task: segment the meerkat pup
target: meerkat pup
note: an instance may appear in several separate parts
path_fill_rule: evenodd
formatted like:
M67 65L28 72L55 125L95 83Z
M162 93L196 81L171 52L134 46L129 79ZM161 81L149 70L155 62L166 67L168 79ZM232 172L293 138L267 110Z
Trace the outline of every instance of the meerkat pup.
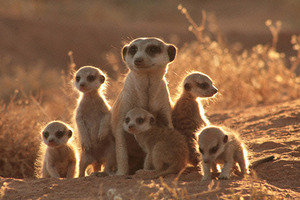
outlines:
M183 89L180 97L175 104L172 113L172 121L175 129L176 129L185 136L189 149L189 163L196 167L200 169L199 165L201 160L201 156L198 147L196 131L205 126L209 125L209 121L205 117L203 108L202 104L198 100L198 98L206 98L214 96L218 91L214 85L212 80L208 76L204 74L199 72L195 72L190 74L184 78L183 85Z
M171 117L171 106L169 94L165 78L165 74L168 68L168 64L174 60L176 53L176 48L173 44L168 44L157 38L138 38L123 47L122 52L122 57L129 71L125 80L123 88L116 100L112 109L112 117L111 119L112 131L116 141L117 175L131 174L142 167L143 163L144 155L139 146L132 135L126 133L123 129L123 122L128 111L136 107L140 107L149 111L155 116L157 125L159 126L173 128ZM139 162L137 165L133 166L131 161Z
M210 171L211 169L215 172L217 172L217 164L222 164L224 165L220 174L219 179L228 179L230 176L230 172L233 166L237 163L241 171L242 176L248 172L248 167L247 152L242 142L235 133L231 132L226 132L219 127L213 127L206 127L201 131L198 139L199 143L199 149L202 155L202 163L204 174L202 181L211 180L211 175Z
M178 173L186 167L188 159L188 148L183 136L179 132L172 128L163 127L159 127L155 125L155 120L154 116L147 111L141 108L134 108L128 112L125 118L123 126L125 131L135 135L136 139L144 151L146 152L146 156L144 164L144 170L150 170L154 168L158 173L156 177L168 175L169 174Z
M92 164L94 171L98 171L101 169L101 165L105 164L105 172L111 173L115 167L115 146L114 139L110 131L110 107L101 93L100 87L105 83L105 76L98 68L91 66L83 66L75 73L75 86L81 93L75 113L76 122L81 146L81 151L79 167L79 177L85 176L85 172L88 165Z
M52 177L57 178L71 178L75 177L76 170L77 166L76 150L73 144L69 140L72 136L73 132L71 128L66 124L60 121L52 121L44 128L41 134L44 144L46 144L46 150L42 143L41 146L40 153L43 149L44 154L39 156L36 164L36 170L40 170L38 168L40 168L39 164L42 164L41 174L35 174L39 177L46 178Z

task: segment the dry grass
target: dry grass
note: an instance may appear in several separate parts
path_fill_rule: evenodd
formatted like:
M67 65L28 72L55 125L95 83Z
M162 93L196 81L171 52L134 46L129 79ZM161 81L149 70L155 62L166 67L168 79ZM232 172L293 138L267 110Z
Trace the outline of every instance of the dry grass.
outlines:
M273 25L271 21L266 22L272 33L274 39L272 45L259 44L250 50L237 49L227 44L215 24L214 20L203 11L203 20L200 26L196 24L182 6L178 7L191 25L189 29L195 34L196 40L180 48L175 62L169 66L167 77L173 101L180 90L180 80L191 71L200 71L210 75L219 89L219 93L213 105L213 109L225 109L275 103L298 98L300 97L300 79L296 76L295 72L300 61L299 37L295 36L291 39L295 49L298 53L298 57L291 58L292 66L287 66L287 57L282 53L276 52L276 45L279 28L275 29L280 23ZM34 169L34 162L40 141L39 134L40 128L51 120L62 120L72 125L73 111L76 105L77 94L73 89L71 81L72 74L76 68L72 55L70 53L71 61L67 72L56 71L47 68L42 64L38 64L26 72L22 66L10 66L9 57L0 60L0 84L6 86L1 88L0 121L0 176L20 178L33 177ZM116 64L113 60L107 60L115 71L122 71L121 76L110 78L107 93L108 99L111 105L122 87L124 75L121 62ZM114 58L113 54L108 58Z
M214 80L215 84L219 90L217 101L214 106L215 109L227 109L231 108L253 106L261 104L270 104L300 97L300 78L296 76L294 72L296 67L289 70L286 64L286 59L285 54L276 52L276 46L281 23L278 21L274 27L269 19L267 23L274 39L271 46L260 44L252 48L252 50L242 50L236 51L235 46L226 45L221 33L219 33L217 28L211 31L204 29L206 21L204 19L199 27L191 18L186 10L180 6L178 7L186 17L190 24L189 30L195 34L198 40L181 48L175 62L170 67L167 77L170 81L169 86L171 93L175 98L179 82L171 81L181 79L191 71L200 71L206 73ZM293 39L295 46L299 47L299 41ZM219 38L216 42L212 40L212 37ZM207 18L205 12L203 12L203 19ZM214 21L208 21L211 27ZM211 32L216 30L218 32Z

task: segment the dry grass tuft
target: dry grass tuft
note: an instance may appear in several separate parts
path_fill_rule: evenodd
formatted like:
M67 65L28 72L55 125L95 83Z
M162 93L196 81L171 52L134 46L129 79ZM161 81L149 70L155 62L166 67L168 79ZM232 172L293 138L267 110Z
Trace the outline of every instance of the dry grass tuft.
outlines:
M261 104L270 104L284 101L299 98L300 94L300 79L294 72L300 61L298 57L293 66L290 70L286 63L286 57L284 53L280 53L276 51L276 47L278 40L278 34L282 23L278 22L274 25L268 19L266 23L272 33L273 41L271 46L260 44L254 47L250 50L242 50L236 51L233 47L225 46L224 40L219 40L215 41L211 38L220 38L218 32L210 32L204 29L206 22L202 19L202 23L199 27L192 19L186 9L181 6L179 8L191 25L189 29L195 36L197 41L187 44L181 48L175 61L169 68L167 79L170 80L169 85L171 95L175 100L177 91L180 91L179 83L172 80L182 80L190 71L200 71L209 75L214 81L219 90L219 94L217 97L217 101L214 106L215 109L227 109L241 107L255 106ZM299 38L294 37L293 42L295 50L299 50ZM203 19L206 19L206 14L203 14ZM213 21L208 21L208 23L216 23Z

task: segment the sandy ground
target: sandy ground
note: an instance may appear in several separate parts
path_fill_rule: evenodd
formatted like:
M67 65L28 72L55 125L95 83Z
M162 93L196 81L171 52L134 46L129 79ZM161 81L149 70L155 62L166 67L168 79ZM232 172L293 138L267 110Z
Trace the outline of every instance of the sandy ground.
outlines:
M300 199L300 100L297 100L269 106L254 107L245 109L212 112L208 113L209 118L214 125L221 124L238 131L248 147L251 153L249 157L250 162L266 156L273 155L277 158L275 161L262 164L255 169L255 175L249 175L243 179L233 174L230 180L214 180L211 182L201 182L201 175L196 172L186 172L180 176L178 181L174 180L177 176L173 175L168 176L163 179L159 179L151 180L147 179L152 174L141 171L132 176L121 176L101 177L91 176L82 178L68 179L26 179L0 178L0 198L5 199L177 199L223 199L237 197L243 197L247 199L254 197L261 200L263 196L269 197L274 196L279 199Z

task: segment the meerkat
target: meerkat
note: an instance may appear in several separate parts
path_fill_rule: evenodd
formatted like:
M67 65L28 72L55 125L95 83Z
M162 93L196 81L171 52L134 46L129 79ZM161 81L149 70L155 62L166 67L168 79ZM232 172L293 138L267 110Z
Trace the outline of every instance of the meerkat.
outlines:
M135 135L136 139L142 148L146 153L146 157L144 163L144 170L151 170L153 169L159 173L154 178L164 176L169 174L178 173L186 167L188 159L188 148L183 136L179 132L172 128L163 127L159 127L155 124L155 120L154 116L147 111L141 108L134 108L127 113L124 120L123 127L125 131L131 134Z
M41 133L41 135L44 144L41 144L40 150L40 154L35 166L36 168L36 177L47 178L51 177L58 178L74 178L76 173L77 165L76 149L73 143L68 141L72 137L73 131L68 125L63 122L59 121L53 121L48 123ZM40 163L42 167L40 172Z
M206 119L203 108L202 104L198 100L198 98L204 98L213 97L219 90L214 86L213 82L210 77L204 74L199 72L195 72L190 74L184 78L183 85L183 90L180 97L175 104L172 113L172 121L175 129L176 129L185 136L189 149L189 163L191 164L199 170L200 170L200 166L201 156L198 147L197 136L196 134L199 129L205 126L209 125L209 121Z
M110 124L110 107L100 89L105 81L105 75L98 68L91 66L84 66L77 71L74 78L76 87L81 93L75 113L76 122L78 131L79 139L81 146L81 151L79 167L79 176L81 177L85 176L85 172L88 165L92 164L94 171L96 172L100 170L101 166L105 164L105 168L104 171L111 174L116 166L115 155L115 146L114 139L111 133Z
M202 163L204 175L203 176L202 181L210 180L211 178L210 171L212 168L213 172L217 172L217 164L224 164L219 179L228 179L230 176L230 172L232 168L237 163L240 169L240 173L243 177L248 171L248 166L247 151L244 145L237 135L231 131L226 131L226 133L222 128L213 126L204 128L201 132L198 139L199 145L199 149L202 155Z
M116 100L113 106L111 119L112 131L116 141L117 175L132 174L143 166L143 160L145 155L135 140L133 136L127 133L123 129L123 122L128 111L135 107L140 107L149 111L156 117L156 121L158 126L173 128L171 117L171 103L168 89L165 78L165 74L169 65L175 58L176 52L176 48L173 44L168 44L157 38L137 38L122 48L122 58L129 70L129 72L126 77L123 88ZM132 162L137 162L134 166Z

